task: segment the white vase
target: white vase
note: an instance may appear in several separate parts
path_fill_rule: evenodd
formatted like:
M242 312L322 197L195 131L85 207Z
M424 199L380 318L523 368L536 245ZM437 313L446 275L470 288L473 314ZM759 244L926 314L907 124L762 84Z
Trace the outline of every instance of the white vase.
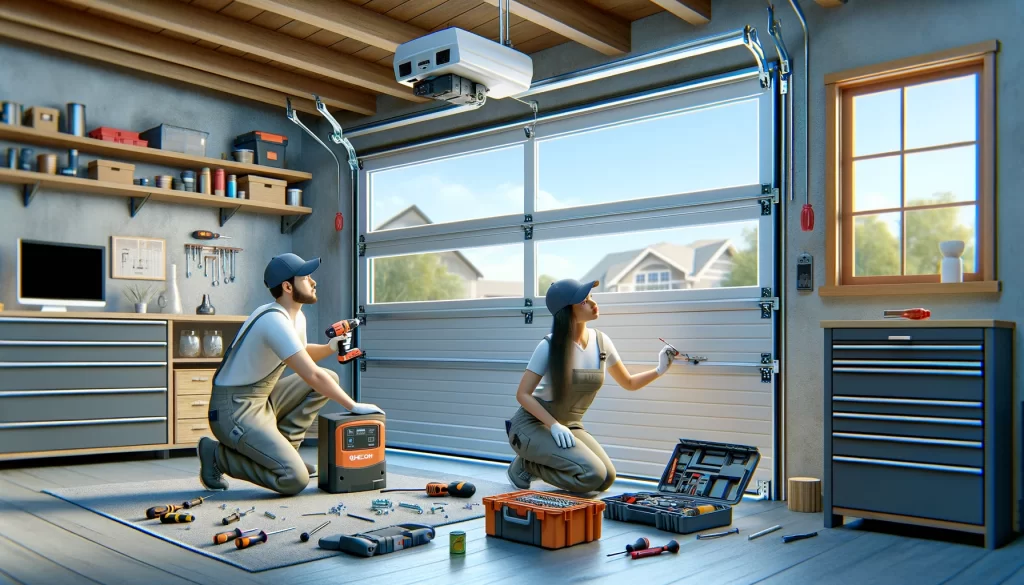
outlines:
M171 264L168 281L168 288L160 294L157 301L159 306L163 309L165 313L178 314L183 314L182 303L177 281L176 264Z
M943 255L940 268L940 281L943 283L954 283L963 282L963 262L961 256L965 248L965 242L958 240L939 242L940 251Z

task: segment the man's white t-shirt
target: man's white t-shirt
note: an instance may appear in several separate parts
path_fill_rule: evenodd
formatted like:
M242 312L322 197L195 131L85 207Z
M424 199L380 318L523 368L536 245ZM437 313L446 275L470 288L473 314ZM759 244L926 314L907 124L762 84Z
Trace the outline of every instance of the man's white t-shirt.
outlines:
M528 370L542 376L542 380L532 395L538 398L549 401L553 398L550 387L549 364L550 343L543 338L536 348L527 366ZM598 333L588 328L585 347L574 342L573 363L573 369L598 369L600 365L599 353L596 339ZM605 339L604 350L606 354L606 367L610 367L619 362L620 358L615 347L610 338L606 334Z
M239 334L247 329L257 315L273 307L278 310L271 310L252 325L247 336L241 344L236 345L215 381L217 385L238 386L254 384L267 376L285 360L306 347L306 322L301 309L297 312L294 322L288 315L286 310L279 303L273 302L257 308L242 325Z

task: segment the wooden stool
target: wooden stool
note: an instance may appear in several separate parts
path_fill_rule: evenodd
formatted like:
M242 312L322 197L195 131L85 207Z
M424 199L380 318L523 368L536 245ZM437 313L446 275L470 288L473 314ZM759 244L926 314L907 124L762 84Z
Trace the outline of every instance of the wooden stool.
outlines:
M820 479L807 477L794 477L788 479L788 483L787 506L789 510L796 512L814 513L822 511L822 500L821 483Z

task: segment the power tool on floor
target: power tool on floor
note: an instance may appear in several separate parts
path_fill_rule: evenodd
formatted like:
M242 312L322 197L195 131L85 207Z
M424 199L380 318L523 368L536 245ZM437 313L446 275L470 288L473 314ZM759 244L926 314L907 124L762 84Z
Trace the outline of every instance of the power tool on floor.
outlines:
M351 346L352 342L352 331L361 324L358 319L347 319L335 323L325 331L326 336L330 339L337 337L344 337L338 346L339 353L338 358L339 363L344 364L354 359L365 356L365 352L358 348L353 349Z
M370 557L389 553L428 543L435 537L435 529L429 525L413 524L400 524L394 526L352 535L337 535L321 538L318 545L321 549L342 551L357 556Z
M320 414L318 420L318 466L319 470L318 485L321 490L330 493L346 493L376 490L386 487L385 438L385 415L377 413L361 415L347 412Z

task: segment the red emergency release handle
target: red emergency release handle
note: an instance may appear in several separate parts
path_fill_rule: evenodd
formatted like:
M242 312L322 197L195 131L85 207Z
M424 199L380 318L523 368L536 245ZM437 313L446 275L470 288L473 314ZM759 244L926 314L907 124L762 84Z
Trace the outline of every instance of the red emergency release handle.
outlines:
M335 227L336 231L342 231L344 225L344 221L343 216L341 212L337 212L335 219Z

